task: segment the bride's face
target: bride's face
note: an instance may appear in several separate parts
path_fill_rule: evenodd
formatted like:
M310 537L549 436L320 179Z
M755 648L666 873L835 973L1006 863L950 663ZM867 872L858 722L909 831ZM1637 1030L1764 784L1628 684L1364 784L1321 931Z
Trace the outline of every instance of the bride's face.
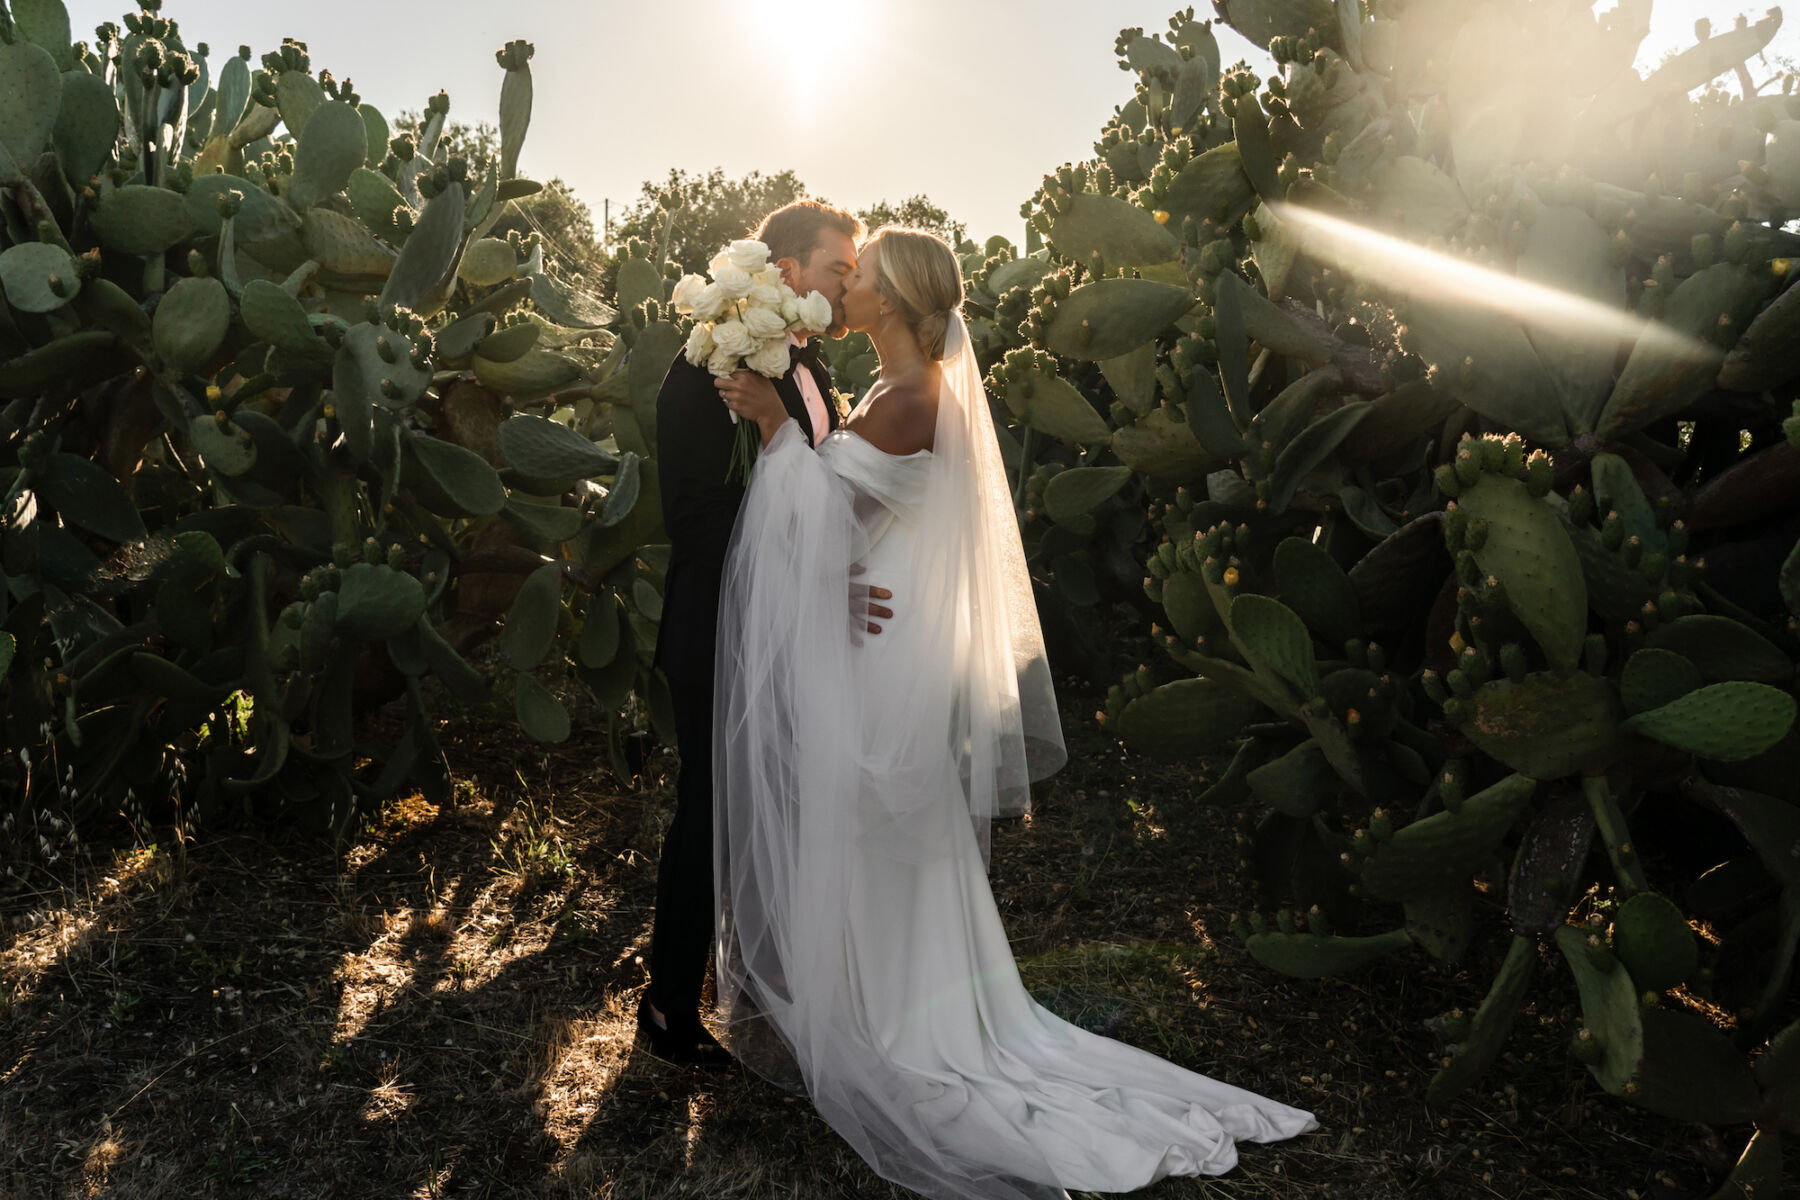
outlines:
M842 304L844 325L850 330L866 332L874 328L885 302L876 285L876 272L880 246L876 243L868 245L858 256L855 269L845 277Z

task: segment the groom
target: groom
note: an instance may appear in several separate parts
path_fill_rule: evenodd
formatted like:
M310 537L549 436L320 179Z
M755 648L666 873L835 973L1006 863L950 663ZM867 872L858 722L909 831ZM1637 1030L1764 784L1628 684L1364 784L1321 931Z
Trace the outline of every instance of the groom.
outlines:
M710 373L677 354L656 399L661 501L671 547L655 661L669 681L680 759L675 816L662 845L650 956L650 980L636 1013L640 1039L655 1056L681 1064L724 1068L732 1060L698 1020L698 1005L714 924L712 775L715 633L723 564L745 487L727 476L736 432ZM800 200L769 213L755 233L796 295L818 291L832 303L833 323L827 336L842 336L843 281L856 265L855 243L863 227L854 215L812 200ZM788 412L815 446L838 424L827 372L814 348L792 335L794 363L775 386ZM891 617L889 610L870 605L868 616ZM889 598L883 589L869 588L871 599Z

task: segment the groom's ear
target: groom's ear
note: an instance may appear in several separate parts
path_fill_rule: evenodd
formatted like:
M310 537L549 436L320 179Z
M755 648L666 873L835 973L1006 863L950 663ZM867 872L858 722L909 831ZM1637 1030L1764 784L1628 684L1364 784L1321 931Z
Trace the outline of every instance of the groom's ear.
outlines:
M796 276L801 264L794 257L783 257L776 260L774 264L780 272L784 282L792 289L798 293L799 289L796 284Z

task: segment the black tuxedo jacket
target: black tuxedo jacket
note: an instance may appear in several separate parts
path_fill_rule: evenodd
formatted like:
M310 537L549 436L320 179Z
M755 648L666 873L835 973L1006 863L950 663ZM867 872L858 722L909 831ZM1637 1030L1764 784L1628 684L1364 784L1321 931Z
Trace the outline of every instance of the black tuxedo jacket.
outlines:
M673 682L712 684L721 575L730 538L744 492L743 485L726 478L737 431L709 372L678 354L667 373L657 396L656 439L663 518L671 546L655 662ZM774 384L783 404L811 440L814 432L797 380L798 364ZM829 429L839 427L828 375L822 366L811 369L824 398Z

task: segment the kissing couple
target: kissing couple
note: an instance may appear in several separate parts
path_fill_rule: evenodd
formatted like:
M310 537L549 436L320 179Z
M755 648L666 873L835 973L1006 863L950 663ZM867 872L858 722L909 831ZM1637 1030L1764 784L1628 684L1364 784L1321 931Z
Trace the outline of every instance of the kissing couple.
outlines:
M656 660L670 682L681 760L676 812L662 848L648 985L637 1013L641 1043L662 1059L701 1066L746 1065L808 1095L820 1115L883 1177L933 1197L1047 1199L1073 1190L1130 1191L1168 1175L1220 1174L1235 1165L1237 1141L1277 1141L1315 1128L1313 1116L1068 1024L1037 1004L1023 987L987 878L988 822L1027 811L1031 786L1067 759L1009 487L967 327L959 258L930 232L887 226L866 237L854 215L811 200L772 211L754 234L795 294L820 293L833 308L829 336L866 332L880 357L880 375L856 408L840 421L826 369L797 337L790 371L776 380L746 369L720 379L678 355L658 393L661 496L671 549ZM754 424L762 444L746 486L730 476L735 417ZM698 1018L705 959L713 948L720 1046Z

